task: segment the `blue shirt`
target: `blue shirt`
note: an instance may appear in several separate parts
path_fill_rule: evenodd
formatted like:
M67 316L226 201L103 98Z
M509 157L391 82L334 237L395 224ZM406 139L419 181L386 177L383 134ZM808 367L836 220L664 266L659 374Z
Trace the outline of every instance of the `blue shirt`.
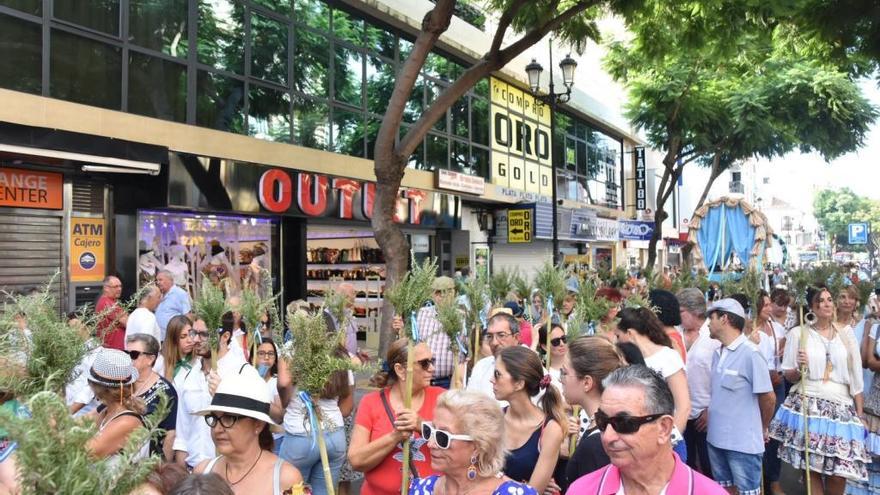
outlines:
M175 285L165 294L157 308L155 314L161 333L161 338L163 343L166 335L166 328L171 318L178 315L187 315L191 310L191 305L189 297L187 293L179 287Z
M758 399L758 395L773 390L766 361L745 335L741 335L729 345L721 347L715 351L712 363L711 386L711 396L708 409L709 416L707 441L717 448L749 454L759 454L764 451L763 426Z

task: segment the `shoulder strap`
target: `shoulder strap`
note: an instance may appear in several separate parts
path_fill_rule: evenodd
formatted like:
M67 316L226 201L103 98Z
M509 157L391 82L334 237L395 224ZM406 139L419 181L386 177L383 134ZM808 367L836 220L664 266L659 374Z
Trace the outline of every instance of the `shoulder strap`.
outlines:
M222 455L214 458L210 461L203 472L203 474L207 474L211 473L215 465L223 456Z
M249 363L243 363L240 368L238 372L238 374L241 374L242 372L248 364Z
M381 389L383 390L379 390L379 393L383 407L389 420L393 428L393 424L395 420L393 412L390 407L388 399L386 396L386 389Z
M279 456L274 464L273 473L273 495L281 495L281 489L280 482L281 472L283 460Z
M134 416L140 421L143 426L147 426L143 417L143 416L133 411L129 410L125 410L113 416L110 420L105 423L105 427L114 421L118 418L124 416Z

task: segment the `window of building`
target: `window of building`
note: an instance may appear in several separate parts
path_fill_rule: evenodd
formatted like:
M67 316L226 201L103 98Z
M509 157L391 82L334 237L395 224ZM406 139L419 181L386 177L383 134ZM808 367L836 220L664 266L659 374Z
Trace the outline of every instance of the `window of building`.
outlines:
M0 86L10 89L37 94L41 93L41 83L42 41L41 28L39 24L23 21L10 16L0 14L0 46L12 46L16 48L0 57Z
M563 162L557 171L557 190L560 197L571 200L614 208L621 208L621 193L620 176L622 168L622 141L607 134L593 127L587 122L559 111L556 116L557 120L557 134L554 140L557 152L561 154Z

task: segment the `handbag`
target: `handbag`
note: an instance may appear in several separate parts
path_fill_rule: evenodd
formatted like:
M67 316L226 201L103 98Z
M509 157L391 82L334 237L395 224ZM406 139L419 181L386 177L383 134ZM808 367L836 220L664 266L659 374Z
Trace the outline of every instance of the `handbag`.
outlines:
M394 415L390 406L384 390L379 391L382 403L389 420L392 425L392 429L394 426ZM409 466L411 475L411 479L420 478L418 471L413 459L413 456L409 456Z

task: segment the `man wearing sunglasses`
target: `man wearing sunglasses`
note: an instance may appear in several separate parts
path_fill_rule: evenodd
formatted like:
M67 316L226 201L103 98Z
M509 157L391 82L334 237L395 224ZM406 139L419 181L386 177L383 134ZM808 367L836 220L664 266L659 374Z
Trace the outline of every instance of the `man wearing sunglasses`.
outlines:
M708 307L710 336L721 342L721 347L714 352L711 371L711 396L708 408L708 427L707 438L710 462L714 479L734 494L734 486L741 495L758 495L761 490L761 469L765 444L769 438L768 427L773 415L775 404L775 397L766 360L743 333L745 322L745 313L741 304L733 298L725 298Z
M673 452L671 437L674 424L673 414L674 404L672 393L663 377L643 365L634 365L616 369L603 381L604 391L594 419L601 434L602 445L611 462L608 466L581 477L572 483L566 493L581 495L613 495L621 493L642 493L650 495L670 494L683 495L726 495L726 491L710 479L691 469Z

